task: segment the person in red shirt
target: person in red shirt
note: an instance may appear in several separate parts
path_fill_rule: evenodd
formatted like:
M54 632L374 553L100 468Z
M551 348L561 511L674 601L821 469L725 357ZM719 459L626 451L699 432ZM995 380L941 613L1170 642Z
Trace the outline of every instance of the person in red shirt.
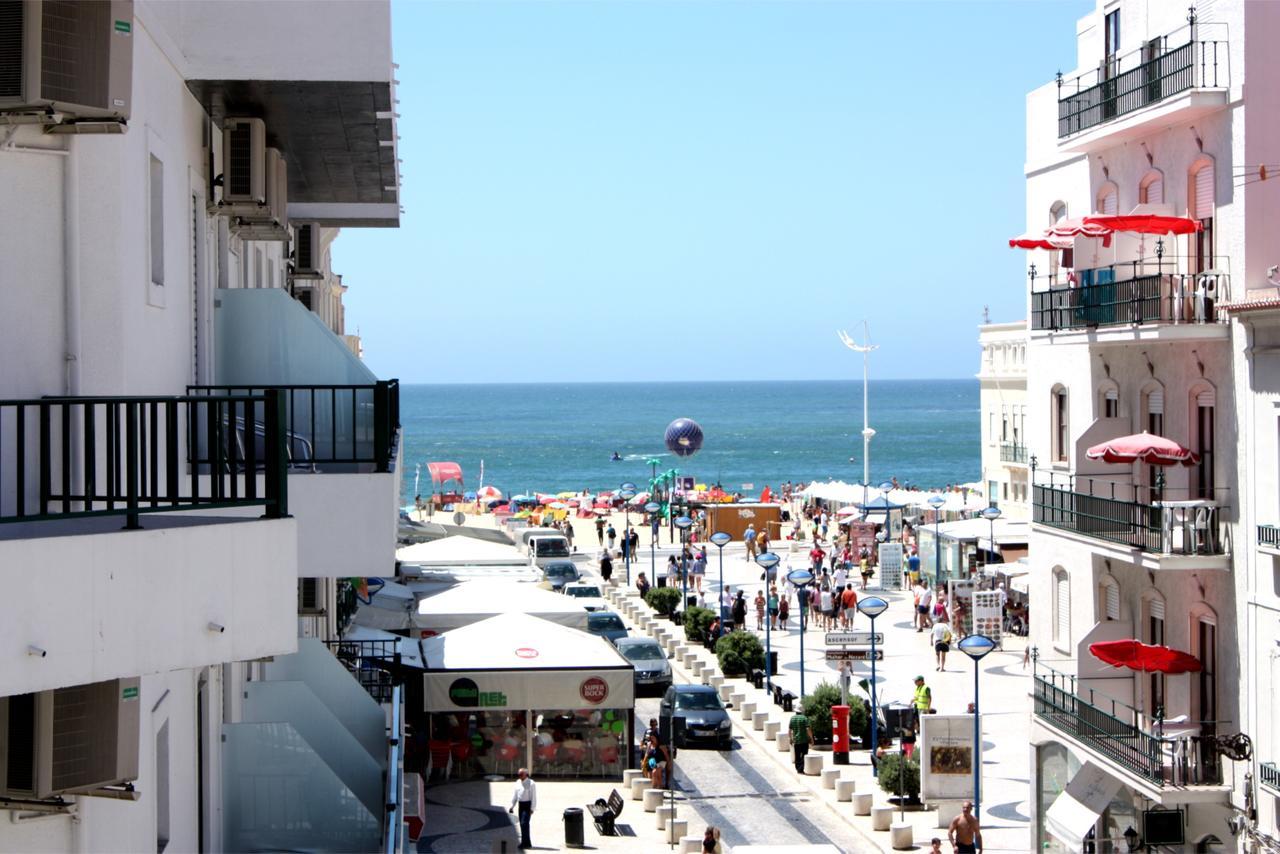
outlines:
M826 554L824 550L816 543L809 554L811 562L811 569L816 574L821 571Z
M852 583L848 583L842 594L842 601L843 607L841 613L843 627L846 629L850 628L853 618L856 613L857 600L857 596Z

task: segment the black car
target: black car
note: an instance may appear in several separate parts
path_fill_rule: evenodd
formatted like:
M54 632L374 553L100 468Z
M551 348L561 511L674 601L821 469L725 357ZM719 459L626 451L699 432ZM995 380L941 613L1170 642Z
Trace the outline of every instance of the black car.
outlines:
M659 725L662 732L672 732L672 741L677 748L700 743L710 743L722 750L731 749L733 743L731 722L728 714L715 688L703 685L681 684L668 687L661 703Z

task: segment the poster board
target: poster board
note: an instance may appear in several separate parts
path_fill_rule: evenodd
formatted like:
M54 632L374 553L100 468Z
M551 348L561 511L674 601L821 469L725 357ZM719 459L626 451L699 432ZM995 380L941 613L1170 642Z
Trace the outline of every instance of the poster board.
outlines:
M1000 591L982 590L972 593L972 632L977 634L984 635L999 643L1001 639L1003 616L1000 600Z
M897 590L902 588L902 575L904 566L903 555L903 545L899 542L887 542L879 544L879 576L880 588L888 590Z
M976 585L974 579L949 579L948 584L949 593L948 600L952 605L953 618L952 631L957 638L963 638L973 633L973 619L974 615L973 596ZM954 606L957 602L962 606L962 618L958 621L954 621Z
M921 715L921 733L919 739L921 759L920 775L921 781L921 798L927 803L949 800L972 799L975 761L974 752L974 715ZM981 762L980 746L976 762Z

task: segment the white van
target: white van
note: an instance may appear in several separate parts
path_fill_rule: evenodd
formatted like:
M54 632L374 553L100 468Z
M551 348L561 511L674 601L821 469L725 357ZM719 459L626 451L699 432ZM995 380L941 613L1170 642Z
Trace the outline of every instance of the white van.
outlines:
M531 537L528 544L530 561L532 566L541 567L548 563L559 560L570 560L571 556L569 544L567 538L559 534L547 536Z
M515 543L522 554L529 554L529 541L534 537L561 536L560 532L552 528L540 527L535 527L522 530L515 536Z

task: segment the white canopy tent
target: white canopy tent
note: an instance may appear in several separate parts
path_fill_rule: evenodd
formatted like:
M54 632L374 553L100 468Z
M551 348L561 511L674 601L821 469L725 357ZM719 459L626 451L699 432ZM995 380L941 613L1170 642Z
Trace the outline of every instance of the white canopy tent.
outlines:
M529 561L512 545L503 544L461 535L453 535L436 540L411 545L397 549L396 558L400 563L426 567L448 566L452 567L477 566L526 565Z
M522 613L572 629L585 631L587 627L587 612L577 601L567 596L531 585L489 581L470 581L437 590L424 586L417 589L420 595L413 621L415 627L440 633L468 626L501 614Z
M402 584L387 581L383 586L372 593L368 603L361 603L353 619L355 625L371 629L390 630L402 630L410 628L417 597L411 589Z

